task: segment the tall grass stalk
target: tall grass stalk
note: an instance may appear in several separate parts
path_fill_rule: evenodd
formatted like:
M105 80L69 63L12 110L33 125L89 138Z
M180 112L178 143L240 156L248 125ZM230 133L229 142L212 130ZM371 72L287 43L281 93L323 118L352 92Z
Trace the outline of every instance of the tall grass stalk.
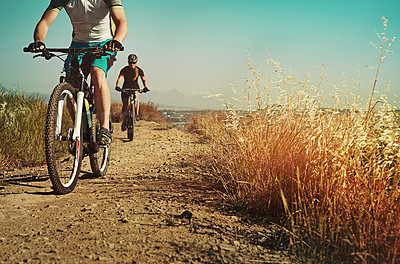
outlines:
M373 84L368 107L368 113L366 117L366 124L368 121L368 119L370 115L376 104L372 104L376 87L378 79L379 74L381 70L382 63L387 56L388 54L392 52L389 49L393 43L396 38L397 37L393 37L389 42L389 39L386 34L388 25L388 21L384 16L380 19L382 19L383 25L383 32L379 33L376 34L380 41L379 45L375 45L373 42L369 42L377 51L379 55L378 65L376 71L376 75Z
M292 236L292 245L298 256L316 263L339 263L346 262L369 263L400 263L400 257L400 146L400 130L395 108L388 103L385 96L381 96L379 104L375 104L372 99L376 84L367 103L363 106L357 91L353 93L349 89L359 90L359 83L355 82L351 88L345 83L335 89L336 101L333 107L323 108L323 92L320 86L313 86L309 73L301 78L285 74L279 64L268 55L267 60L267 72L264 76L260 70L255 70L251 60L249 64L254 80L249 82L248 97L257 99L245 113L229 108L225 114L211 114L200 120L196 118L196 125L211 142L210 155L215 177L224 187L229 198L252 213L264 216L284 226ZM320 81L325 73L322 69Z

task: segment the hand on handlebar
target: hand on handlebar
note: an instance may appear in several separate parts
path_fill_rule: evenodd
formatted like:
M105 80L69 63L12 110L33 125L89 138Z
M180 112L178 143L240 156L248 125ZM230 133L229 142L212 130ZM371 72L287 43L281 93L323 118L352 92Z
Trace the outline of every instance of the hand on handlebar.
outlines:
M119 50L123 51L123 49L124 49L122 45L119 41L115 40L111 40L106 43L105 43L104 47L106 51L114 52L121 51Z
M27 52L38 53L44 51L46 48L45 44L42 42L32 42L34 43L30 43L27 48L24 48L24 51Z
M116 91L121 92L122 90L122 88L118 86L116 86L115 89Z
M151 91L147 88L149 87L144 87L142 91L139 92L144 93Z

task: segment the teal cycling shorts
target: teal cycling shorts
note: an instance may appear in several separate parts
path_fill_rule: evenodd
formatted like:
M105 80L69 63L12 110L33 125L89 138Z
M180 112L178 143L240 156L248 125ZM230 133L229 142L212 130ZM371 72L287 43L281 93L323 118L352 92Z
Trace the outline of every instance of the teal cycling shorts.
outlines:
M116 59L116 53L106 52L110 54L107 56L103 56L100 58L96 58L93 56L91 56L91 62L90 66L94 66L99 68L103 70L105 73L107 78L108 72L108 71L111 67ZM88 43L84 43L76 42L72 41L70 47L77 48L85 48L98 45L102 46L107 42L110 40L107 40L102 42ZM66 71L66 76L69 76L71 72L71 62L73 66L72 57L70 53L65 61L64 68L65 73ZM85 54L83 54L79 56L79 65L85 64L83 61L84 55ZM82 69L86 77L89 73L91 69ZM85 58L87 57L86 55Z

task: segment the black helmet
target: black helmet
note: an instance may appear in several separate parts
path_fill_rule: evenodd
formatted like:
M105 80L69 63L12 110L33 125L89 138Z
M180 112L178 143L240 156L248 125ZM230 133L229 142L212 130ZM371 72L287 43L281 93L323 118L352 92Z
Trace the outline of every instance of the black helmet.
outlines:
M128 63L131 63L136 64L138 60L138 57L134 54L130 54L128 57Z

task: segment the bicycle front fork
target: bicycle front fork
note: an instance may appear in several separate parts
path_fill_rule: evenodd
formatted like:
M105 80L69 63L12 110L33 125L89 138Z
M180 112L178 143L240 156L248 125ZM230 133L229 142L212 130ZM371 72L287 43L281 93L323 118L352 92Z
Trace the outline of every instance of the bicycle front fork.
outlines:
M84 92L80 91L77 94L77 108L75 118L74 130L72 139L75 141L79 139L80 135L81 128L82 122L82 114L84 99Z

